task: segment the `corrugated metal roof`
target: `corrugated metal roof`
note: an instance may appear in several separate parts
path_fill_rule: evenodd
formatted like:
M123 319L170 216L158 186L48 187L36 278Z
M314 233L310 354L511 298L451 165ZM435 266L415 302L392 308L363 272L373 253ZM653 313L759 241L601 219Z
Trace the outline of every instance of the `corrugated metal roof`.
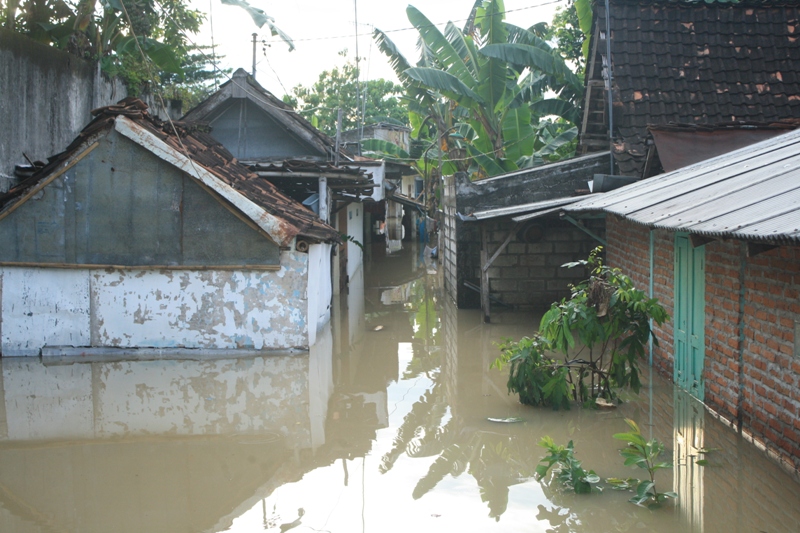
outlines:
M800 244L800 130L791 132L712 159L659 176L565 207L566 212L601 211L614 214L651 227L690 232L715 237L731 237L754 241L767 241L779 244Z
M509 216L528 214L547 209L566 205L574 202L578 199L585 199L600 196L599 194L590 194L592 195L576 196L559 198L524 204L474 212L474 213L465 219L479 221Z

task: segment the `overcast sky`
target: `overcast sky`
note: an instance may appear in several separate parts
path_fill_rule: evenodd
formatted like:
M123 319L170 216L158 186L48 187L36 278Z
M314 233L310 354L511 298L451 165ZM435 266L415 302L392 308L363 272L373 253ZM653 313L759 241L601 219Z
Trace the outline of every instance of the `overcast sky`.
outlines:
M257 57L257 81L279 97L298 84L309 85L316 81L320 72L345 62L337 53L346 48L351 58L355 57L356 42L361 59L362 79L394 78L393 72L371 38L372 27L376 27L388 33L409 61L416 63L415 31L394 31L411 27L406 14L407 2L388 0L357 0L357 4L352 0L250 0L251 5L262 9L276 19L276 24L294 40L296 49L290 53L286 44L271 36L267 27L258 28L247 13L239 7L223 5L219 0L193 0L193 7L208 14L208 19L196 39L197 44L212 45L212 30L217 53L225 56L222 67L235 69L241 67L250 72L252 63L252 33L257 32L259 41L267 40L266 58L259 43ZM565 0L505 0L506 21L525 28L542 21L550 22L556 8L566 4ZM411 3L442 28L449 19L461 26L474 2L470 0L416 0ZM356 6L357 10L359 37L355 36Z

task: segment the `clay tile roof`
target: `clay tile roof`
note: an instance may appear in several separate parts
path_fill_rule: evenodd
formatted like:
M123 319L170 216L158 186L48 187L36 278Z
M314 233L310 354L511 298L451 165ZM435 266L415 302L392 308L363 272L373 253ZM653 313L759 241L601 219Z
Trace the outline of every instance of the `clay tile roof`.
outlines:
M270 214L282 220L292 228L291 233L314 241L337 242L341 239L335 229L319 220L318 216L298 202L279 191L277 187L265 179L259 177L237 161L226 148L209 135L207 126L200 123L184 122L165 122L148 114L147 107L141 100L129 97L114 105L99 108L92 111L94 118L62 153L50 157L47 164L0 197L0 208L4 208L44 178L53 170L68 159L91 138L114 127L117 117L125 117L147 132L157 137L171 148L183 154Z
M634 175L642 173L645 155L640 153L648 138L647 126L675 123L713 124L739 121L768 122L800 117L800 77L796 73L800 60L800 0L765 1L742 0L738 3L717 1L625 0L610 0L612 75L614 86L614 134L616 143L636 148L636 153L629 151L630 159L619 167L621 172ZM603 80L601 57L605 55L605 40L598 42L593 79ZM605 33L605 12L603 2L595 2L595 26ZM601 132L597 124L587 124L588 131ZM602 115L596 114L598 121L603 122Z

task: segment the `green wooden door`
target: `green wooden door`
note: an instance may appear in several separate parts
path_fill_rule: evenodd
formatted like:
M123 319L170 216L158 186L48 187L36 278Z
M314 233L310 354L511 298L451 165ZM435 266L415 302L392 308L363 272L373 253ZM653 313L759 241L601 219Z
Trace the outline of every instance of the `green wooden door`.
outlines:
M697 398L703 401L704 393L703 370L704 361L705 291L705 258L704 247L692 247L687 234L677 234L675 241L675 264L674 268L675 292L674 327L675 335L674 344L675 352L674 379L677 384Z

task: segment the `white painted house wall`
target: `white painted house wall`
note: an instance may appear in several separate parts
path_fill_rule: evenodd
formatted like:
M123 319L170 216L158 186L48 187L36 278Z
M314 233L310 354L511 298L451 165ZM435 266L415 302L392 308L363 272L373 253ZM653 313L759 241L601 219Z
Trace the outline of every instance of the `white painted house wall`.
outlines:
M332 245L326 244L315 244L310 246L307 254L308 260L307 314L308 318L307 332L308 340L308 346L313 346L316 341L318 331L330 321L332 292L331 251Z
M135 348L268 349L306 348L314 342L317 330L330 319L330 245L313 245L307 254L291 251L281 251L281 266L279 271L260 271L213 270L73 269L7 267L0 270L0 310L0 348L4 356L36 356L46 346Z
M347 225L346 234L363 246L364 240L364 214L363 205L359 203L350 203L347 208ZM347 248L347 274L351 279L358 269L362 268L363 262L363 252L361 247L351 240L349 238L346 244Z

